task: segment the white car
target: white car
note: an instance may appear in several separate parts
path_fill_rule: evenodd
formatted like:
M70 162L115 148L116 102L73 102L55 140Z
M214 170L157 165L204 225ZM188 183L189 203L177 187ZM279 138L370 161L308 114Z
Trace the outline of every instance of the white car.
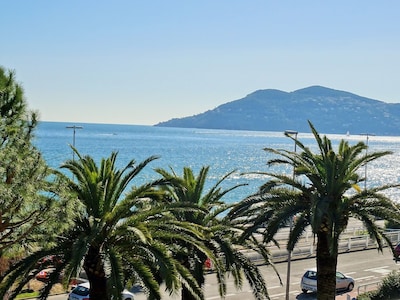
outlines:
M85 300L90 299L89 295L89 291L90 287L89 282L83 282L85 283L78 284L70 293L68 297L68 300ZM127 300L134 300L134 294L125 289L122 293L122 299Z
M309 291L316 292L317 290L317 273L315 269L311 269L306 271L301 280L301 284L300 285L303 292L303 293L307 293ZM336 290L339 291L351 291L354 287L354 279L348 276L347 276L340 272L336 272Z

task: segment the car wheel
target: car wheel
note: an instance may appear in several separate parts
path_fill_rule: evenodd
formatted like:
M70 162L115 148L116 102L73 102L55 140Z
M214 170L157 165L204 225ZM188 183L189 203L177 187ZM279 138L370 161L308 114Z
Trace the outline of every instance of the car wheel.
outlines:
M347 291L352 291L354 287L354 285L355 284L351 283L349 284L347 289L349 290Z
M304 293L307 293L309 291L306 289L302 289L303 294Z

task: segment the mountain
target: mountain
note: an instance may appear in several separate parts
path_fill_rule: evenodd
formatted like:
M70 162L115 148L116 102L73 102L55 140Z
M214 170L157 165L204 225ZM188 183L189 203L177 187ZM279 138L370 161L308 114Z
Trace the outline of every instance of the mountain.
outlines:
M215 129L247 130L262 131L283 131L289 129L301 132L310 132L307 120L311 121L318 131L322 133L336 133L340 134L349 132L353 134L368 133L379 135L400 135L400 103L388 103L359 96L348 92L336 90L320 86L313 86L291 92L286 92L272 89L260 90L254 92L241 99L222 104L214 109L193 116L181 118L176 118L156 124L155 126L166 127L200 128Z

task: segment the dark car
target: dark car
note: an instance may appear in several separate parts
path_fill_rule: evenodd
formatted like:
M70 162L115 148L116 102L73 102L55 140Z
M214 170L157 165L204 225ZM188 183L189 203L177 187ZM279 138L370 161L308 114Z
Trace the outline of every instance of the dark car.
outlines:
M400 242L399 245L398 243L394 249L394 258L396 261L396 263L399 259L400 261Z

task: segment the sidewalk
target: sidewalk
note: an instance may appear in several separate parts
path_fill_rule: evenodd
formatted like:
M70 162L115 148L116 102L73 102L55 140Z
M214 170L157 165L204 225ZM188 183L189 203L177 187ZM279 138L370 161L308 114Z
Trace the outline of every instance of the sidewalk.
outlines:
M378 288L377 282L372 283L361 286L357 287L359 288L354 288L351 292L347 292L340 295L335 296L335 300L350 300L357 299L358 296L367 292L371 292L377 290Z
M358 294L356 290L352 290L354 291L349 292L339 295L338 294L335 298L335 300L350 300L357 299Z

